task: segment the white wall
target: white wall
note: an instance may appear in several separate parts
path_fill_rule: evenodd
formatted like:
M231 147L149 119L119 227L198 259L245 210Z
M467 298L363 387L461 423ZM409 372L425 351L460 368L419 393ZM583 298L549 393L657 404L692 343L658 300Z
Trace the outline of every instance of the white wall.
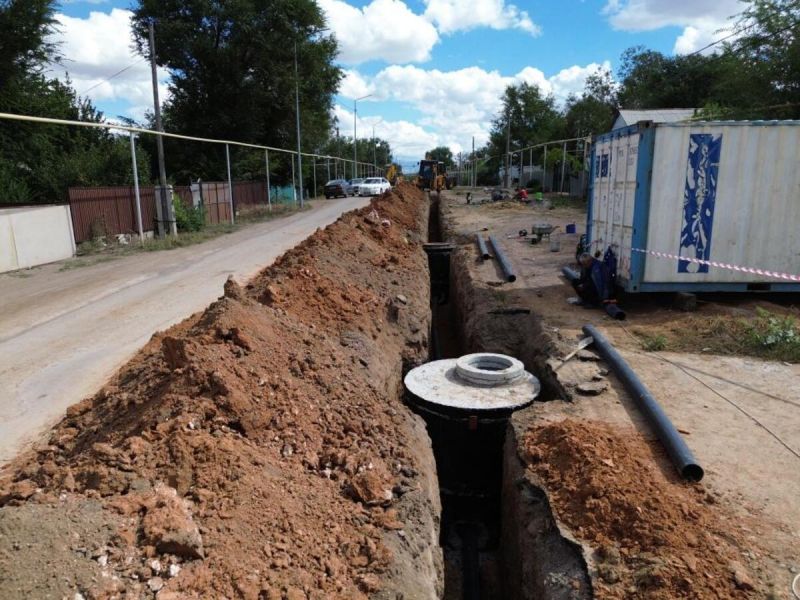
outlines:
M48 205L0 209L0 272L4 272L31 267L64 259L73 256L75 249L70 210L68 205Z

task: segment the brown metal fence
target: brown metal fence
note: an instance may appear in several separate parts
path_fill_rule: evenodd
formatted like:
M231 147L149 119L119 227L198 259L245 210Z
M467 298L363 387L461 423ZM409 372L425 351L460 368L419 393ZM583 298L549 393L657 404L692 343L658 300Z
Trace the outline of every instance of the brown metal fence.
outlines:
M228 192L228 187L227 183L217 182L203 182L201 185L201 200L204 211L206 224L230 223L231 219L231 213Z
M76 244L98 236L139 233L136 218L135 191L133 186L116 186L112 187L79 187L69 189L69 200ZM200 201L203 207L207 225L231 222L231 209L229 201L228 186L227 182L202 182L200 192ZM262 182L254 181L234 182L234 198L238 209L263 205L267 205L266 187ZM154 230L156 218L155 186L140 186L140 191L143 231ZM173 192L186 207L194 207L194 197L191 186L173 186Z
M135 194L133 186L117 186L113 187L85 187L69 189L69 201L76 244L98 236L137 233L138 229L136 217ZM151 186L140 187L142 222L144 230L152 230L155 222L155 188Z
M249 207L263 205L267 205L267 198L266 187L264 183L256 181L242 181L233 183L235 203L237 207Z

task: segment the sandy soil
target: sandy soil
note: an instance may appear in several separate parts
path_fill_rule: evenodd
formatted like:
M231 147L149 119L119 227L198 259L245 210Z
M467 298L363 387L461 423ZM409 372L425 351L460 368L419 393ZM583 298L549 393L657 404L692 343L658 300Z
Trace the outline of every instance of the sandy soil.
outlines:
M139 254L91 266L60 272L58 263L23 272L24 277L0 273L0 402L0 464L10 459L26 443L31 442L63 415L66 407L95 392L121 364L131 357L155 331L171 326L215 299L229 274L245 280L314 231L336 220L342 212L366 205L366 198L319 202L313 210L249 227L200 245L161 252Z
M69 408L65 419L51 432L47 447L14 460L0 479L0 572L16 572L15 578L0 578L0 598L62 597L64 590L91 598L190 598L301 599L385 597L434 598L441 589L438 541L438 498L430 445L421 422L401 403L401 360L415 365L426 357L429 318L427 261L421 247L426 233L427 203L417 189L405 187L373 202L374 209L351 213L287 253L243 288L229 279L223 296L206 310L156 336L97 394ZM52 523L84 509L90 501L97 526ZM63 551L53 558L37 541L43 538ZM72 559L85 570L70 572ZM69 580L57 577L66 568Z
M584 229L585 217L576 209L545 210L511 203L467 205L463 197L449 194L443 219L449 238L463 242L464 259L480 297L479 318L472 317L471 341L500 350L539 344L553 369L578 341L582 324L593 323L609 336L660 401L706 469L706 477L698 488L713 498L712 512L731 525L720 539L731 539L738 556L725 555L728 562L720 563L730 595L740 592L732 575L741 566L758 588L758 595L790 599L790 584L800 565L794 551L800 539L796 517L800 512L800 479L790 474L797 471L800 434L800 366L745 357L717 356L706 353L646 353L629 329L657 332L666 325L677 328L686 314L672 309L668 303L646 299L627 304L629 319L623 326L597 311L573 307L565 301L574 294L560 274L560 268L573 262L578 235L560 235L560 252L551 252L548 242L537 246L517 237L517 231L542 221L556 224L577 223L579 235ZM686 486L676 481L673 470L629 397L597 361L572 360L558 372L558 386L566 399L537 405L536 413L519 416L533 432L568 417L590 428L583 442L593 445L599 429L609 425L625 439L620 444L629 446L631 428L649 445L662 480L679 498ZM496 261L478 261L473 238L478 231L498 237L519 275L516 283L503 283ZM751 298L703 303L694 317L754 314L757 304L780 312L783 307ZM542 336L518 335L511 316L488 318L490 311L511 313L519 309L531 310ZM562 517L569 528L586 508L564 503ZM592 381L607 389L590 398L577 393L577 385ZM667 597L684 596L675 586L664 588ZM697 597L729 597L708 589ZM576 537L592 543L594 530ZM763 427L739 411L733 403L750 413ZM765 430L765 426L789 446L789 450ZM564 463L565 473L578 467ZM614 486L614 477L604 481Z

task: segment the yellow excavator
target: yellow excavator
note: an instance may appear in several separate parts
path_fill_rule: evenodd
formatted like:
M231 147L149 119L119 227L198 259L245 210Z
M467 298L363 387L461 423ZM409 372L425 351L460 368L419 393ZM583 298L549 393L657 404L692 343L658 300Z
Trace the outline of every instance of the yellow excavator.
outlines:
M443 189L449 189L453 186L455 182L454 178L447 175L446 168L444 162L433 160L430 154L426 154L425 159L419 162L419 171L416 182L417 186L423 190L429 190L439 192Z
M395 186L400 178L401 174L398 165L393 163L385 166L385 171L386 175L385 176L392 186Z

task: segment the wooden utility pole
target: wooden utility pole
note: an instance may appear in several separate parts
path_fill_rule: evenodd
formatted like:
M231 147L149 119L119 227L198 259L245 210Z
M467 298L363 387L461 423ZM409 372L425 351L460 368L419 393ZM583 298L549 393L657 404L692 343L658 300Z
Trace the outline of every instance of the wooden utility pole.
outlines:
M163 237L169 232L176 235L176 226L171 203L167 191L167 183L163 142L163 136L159 135L155 137L157 142L157 156L159 171L159 181L161 189L160 200L161 216L157 224L159 237ZM154 24L150 19L149 26L149 48L154 106L155 124L157 132L163 132L163 128L158 88L158 84L155 51Z

